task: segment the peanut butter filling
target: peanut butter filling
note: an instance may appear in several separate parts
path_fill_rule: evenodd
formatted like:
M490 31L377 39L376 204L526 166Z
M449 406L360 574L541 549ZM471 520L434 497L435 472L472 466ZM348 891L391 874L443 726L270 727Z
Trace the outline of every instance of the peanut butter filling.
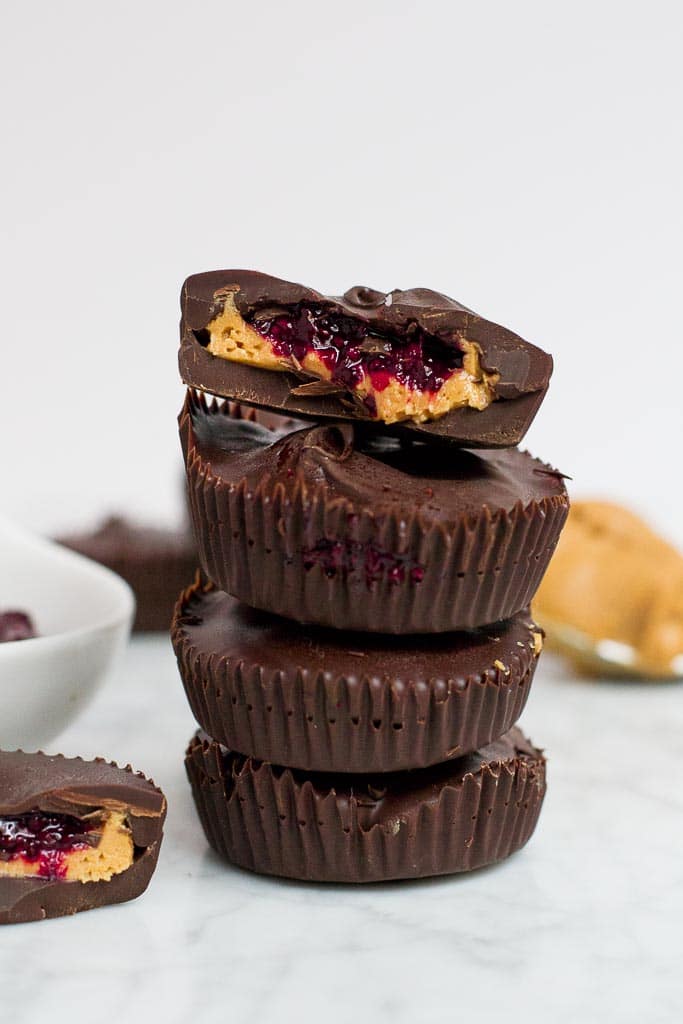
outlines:
M615 670L654 678L683 676L683 556L655 533L638 517L618 505L605 502L582 501L573 503L563 534L534 602L534 614L547 633L548 645L569 654L580 667L604 668L611 662Z
M438 418L455 409L467 407L482 411L495 400L495 387L500 375L485 371L481 365L480 350L476 343L463 339L459 343L463 353L463 366L446 379L441 387L434 392L415 389L394 378L382 389L375 388L368 373L350 390L359 400L372 399L375 411L372 417L389 424L408 419L419 423ZM333 374L315 351L307 353L303 359L297 362L277 354L268 340L243 319L235 305L233 292L227 291L222 312L207 325L209 340L206 351L216 357L274 371L288 370L306 373L319 380L332 381Z
M94 829L88 834L95 844L84 848L65 851L59 855L61 864L58 874L59 880L84 883L89 882L108 881L114 876L126 870L132 865L134 857L134 843L124 813L119 811L111 811L105 813ZM0 877L22 878L43 877L40 859L27 859L21 855L5 860L0 858Z

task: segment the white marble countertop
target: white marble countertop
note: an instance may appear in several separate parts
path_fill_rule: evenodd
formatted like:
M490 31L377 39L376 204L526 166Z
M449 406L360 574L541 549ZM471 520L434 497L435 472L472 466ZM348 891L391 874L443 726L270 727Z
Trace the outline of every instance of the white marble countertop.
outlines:
M599 684L576 681L562 663L544 654L522 725L549 756L549 790L539 827L527 848L504 864L468 876L366 887L314 886L257 877L222 864L207 848L194 813L182 765L184 747L194 728L167 639L135 640L115 675L85 715L53 746L68 754L105 755L150 773L168 794L169 816L159 866L147 893L136 902L64 919L6 928L0 932L1 1021L16 1024L72 1024L76 1020L268 1024L309 1021L426 1024L458 1020L606 1024L660 1024L683 1020L683 688L676 685Z

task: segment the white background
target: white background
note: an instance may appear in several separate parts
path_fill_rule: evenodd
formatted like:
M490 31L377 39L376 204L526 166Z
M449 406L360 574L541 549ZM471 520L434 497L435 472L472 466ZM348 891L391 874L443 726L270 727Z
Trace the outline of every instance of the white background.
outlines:
M336 293L358 282L384 289L425 285L443 290L553 352L557 366L551 389L528 437L529 448L574 477L573 494L608 494L631 503L683 545L681 462L683 353L680 318L683 154L680 2L341 1L44 3L4 3L0 20L0 441L0 510L42 531L79 527L115 507L166 523L181 518L181 469L175 422L182 395L176 368L178 292L186 274L222 266L254 267ZM170 798L167 837L151 890L133 905L3 932L0 948L1 1017L22 1024L87 1019L250 1024L312 1020L436 1024L453 1019L568 1024L678 1024L681 1017L681 688L580 682L566 665L544 656L523 726L550 754L550 788L543 819L528 849L501 867L463 879L357 889L300 886L246 875L216 862L199 832L182 770L181 751L193 727L167 640L136 640L105 694L58 742L66 754L106 754L152 773Z
M224 266L254 267L335 293L359 282L383 289L423 285L441 289L551 351L557 363L551 390L527 438L530 449L574 477L573 494L604 494L627 500L682 543L680 462L682 353L680 316L683 150L681 127L681 9L678 3L414 2L228 2L5 4L0 39L2 286L0 385L3 436L1 510L35 528L50 530L82 525L115 506L165 523L180 519L181 476L175 421L182 394L176 371L178 292L187 273Z

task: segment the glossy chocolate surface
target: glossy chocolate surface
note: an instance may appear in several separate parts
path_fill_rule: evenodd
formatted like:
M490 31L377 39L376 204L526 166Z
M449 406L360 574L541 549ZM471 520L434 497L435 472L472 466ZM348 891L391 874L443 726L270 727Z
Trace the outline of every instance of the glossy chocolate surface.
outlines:
M208 584L196 583L184 594L177 607L171 635L189 702L200 725L215 739L231 749L264 760L313 771L380 772L413 769L462 756L507 731L519 717L526 701L540 650L541 632L526 611L503 623L465 633L447 633L418 638L347 632L306 626L247 607Z
M209 843L227 860L254 871L314 881L367 882L468 871L503 859L525 844L534 829L545 792L545 760L516 727L492 743L464 758L416 771L379 775L305 773L242 757L225 749L200 732L190 743L185 763L198 812Z
M422 443L402 443L391 435L369 432L348 422L272 431L245 421L236 421L217 406L206 407L199 396L190 406L196 446L217 477L244 482L248 490L255 490L266 481L291 494L302 487L311 492L323 486L330 502L340 499L378 515L421 516L425 522L452 522L462 516L479 516L485 508L492 514L546 500L567 499L562 474L521 451L447 451Z
M509 617L528 606L556 543L569 506L562 474L519 450L469 451L408 442L343 422L278 433L232 418L227 405L207 404L201 395L189 395L180 418L190 500L202 569L217 586L250 605L305 622L335 627L393 633L439 632L474 628Z
M386 293L355 286L340 297L323 295L303 286L251 271L227 270L194 275L185 281L181 296L181 343L179 359L181 378L190 386L221 396L296 416L318 419L356 420L369 414L351 406L343 394L293 394L302 382L296 375L230 362L212 355L205 348L207 326L222 310L227 292L232 298L240 315L248 322L267 317L274 321L279 312L310 303L329 317L350 318L360 331L404 338L415 329L457 352L459 339L465 337L479 347L483 369L500 375L496 388L497 400L482 411L466 408L454 410L434 421L418 424L406 420L390 428L393 433L441 440L470 447L509 447L520 443L546 392L552 371L552 358L511 331L484 318L444 294L421 288ZM428 379L434 367L415 369L416 380ZM438 366L448 367L450 361L441 359ZM387 430L383 423L374 423L378 429Z
M20 878L0 877L0 924L15 923L74 913L110 903L121 902L137 897L146 888L155 866L161 840L167 803L161 791L143 776L100 759L94 761L18 752L0 752L0 819L28 820L33 813L38 816L79 819L97 810L124 810L135 847L135 857L131 867L107 881L80 883L45 877Z

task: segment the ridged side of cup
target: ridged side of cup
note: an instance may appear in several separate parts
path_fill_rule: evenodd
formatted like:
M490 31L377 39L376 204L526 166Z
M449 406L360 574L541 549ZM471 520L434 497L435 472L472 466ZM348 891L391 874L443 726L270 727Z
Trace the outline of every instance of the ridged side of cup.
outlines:
M322 486L313 489L296 486L287 494L279 484L265 476L257 488L250 488L244 480L234 484L215 475L195 446L189 401L179 419L186 465L190 503L202 570L218 587L247 604L295 620L339 629L401 634L443 632L472 629L513 616L530 605L558 541L570 505L566 493L494 511L484 505L478 515L463 516L454 523L428 522L417 512L409 518L387 513L377 515L330 496ZM380 578L369 583L365 571L329 572L306 556L323 544L390 553L394 565L405 566L401 574L382 573ZM538 463L539 472L554 472L525 452L520 455Z
M387 772L421 768L470 753L511 729L524 709L539 656L541 633L527 612L489 629L495 642L483 645L486 659L471 672L458 671L458 654L463 635L455 634L452 656L445 645L439 643L438 674L432 661L428 678L409 673L398 679L384 678L381 657L371 648L357 651L349 638L348 666L333 676L324 667L312 669L305 664L306 645L294 646L290 664L266 668L258 661L230 650L229 640L220 650L200 650L194 640L193 616L202 614L202 596L214 589L199 580L182 594L175 611L171 637L189 704L200 727L227 748L258 759L310 771ZM305 635L311 644L325 645L325 636L311 631ZM426 648L432 639L426 636L421 642Z
M200 734L192 740L186 755L186 766L200 820L211 847L228 860L251 871L311 881L358 883L413 878L468 871L500 861L525 845L535 828L546 789L544 757L515 728L498 742L468 758L419 772L394 774L385 791L376 790L377 779L356 776L340 783L340 776L309 775L240 757Z

